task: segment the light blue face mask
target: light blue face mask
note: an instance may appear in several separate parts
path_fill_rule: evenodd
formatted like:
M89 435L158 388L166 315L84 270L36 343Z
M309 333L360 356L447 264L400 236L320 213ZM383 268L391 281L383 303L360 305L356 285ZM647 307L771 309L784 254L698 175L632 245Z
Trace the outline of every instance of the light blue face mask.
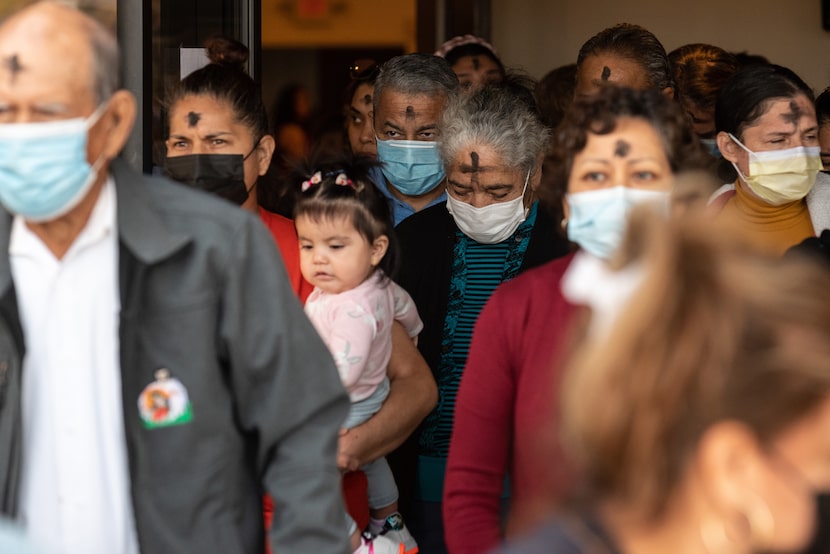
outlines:
M445 176L444 169L437 142L402 140L378 140L377 144L378 158L382 163L382 171L387 180L402 193L409 196L420 196L433 190L441 183Z
M628 215L633 207L640 204L651 202L667 213L669 204L669 192L637 189L620 186L568 194L566 198L570 210L567 225L568 238L592 255L602 259L610 259L621 243L627 222Z
M708 139L700 139L701 143L709 154L714 158L722 158L720 151L717 144L717 140L713 138Z
M33 222L51 221L71 211L85 196L96 180L98 168L103 160L103 153L92 168L87 161L87 130L96 123L104 109L103 104L90 117L37 123L0 124L0 202L9 211Z

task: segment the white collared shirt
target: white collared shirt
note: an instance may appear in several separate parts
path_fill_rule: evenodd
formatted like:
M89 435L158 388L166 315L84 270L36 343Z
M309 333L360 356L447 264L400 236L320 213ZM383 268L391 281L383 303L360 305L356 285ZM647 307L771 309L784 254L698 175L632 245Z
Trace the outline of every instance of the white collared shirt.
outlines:
M18 215L14 218L10 240L11 265L26 345L22 383L23 450L20 515L30 538L48 554L132 554L138 552L124 434L118 336L120 303L118 280L118 244L114 180L108 177L87 224L63 258L59 261Z

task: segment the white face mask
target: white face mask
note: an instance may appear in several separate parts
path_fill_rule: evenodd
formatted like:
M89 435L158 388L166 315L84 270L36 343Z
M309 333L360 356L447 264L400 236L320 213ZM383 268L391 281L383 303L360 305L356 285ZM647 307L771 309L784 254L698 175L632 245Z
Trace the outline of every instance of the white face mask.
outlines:
M767 203L776 206L796 201L805 197L813 187L818 172L823 169L818 147L798 147L780 150L754 152L750 150L730 133L729 137L749 154L748 175L744 175L733 161L732 165L740 177L747 185L753 193Z
M511 236L526 217L528 211L524 206L524 196L528 183L530 172L527 173L522 193L517 198L504 202L499 202L478 208L454 198L451 194L447 193L447 209L452 216L456 224L463 233L477 242L484 244L494 244L502 242Z

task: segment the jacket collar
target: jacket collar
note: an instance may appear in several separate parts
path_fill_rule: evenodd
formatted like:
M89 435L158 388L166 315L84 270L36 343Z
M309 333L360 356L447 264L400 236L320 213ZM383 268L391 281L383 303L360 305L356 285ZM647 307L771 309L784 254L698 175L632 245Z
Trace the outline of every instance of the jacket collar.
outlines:
M153 200L147 193L147 187L153 186L145 177L135 172L121 158L111 161L111 171L115 181L117 194L117 222L120 242L139 260L147 264L154 264L170 256L191 242L194 238L186 233L172 229L161 215L158 207L154 205ZM7 245L8 239L3 244Z

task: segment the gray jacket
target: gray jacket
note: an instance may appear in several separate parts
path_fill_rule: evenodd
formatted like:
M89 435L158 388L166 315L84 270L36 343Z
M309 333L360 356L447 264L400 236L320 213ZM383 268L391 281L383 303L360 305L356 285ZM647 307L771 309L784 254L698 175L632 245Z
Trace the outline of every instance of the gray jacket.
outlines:
M291 289L272 237L258 220L226 202L175 184L133 173L121 160L111 164L117 192L121 307L120 336L123 413L136 524L141 551L151 554L205 552L261 554L264 550L261 493L270 492L276 505L270 539L276 553L346 553L348 549L336 456L337 434L349 405L330 354L313 329ZM11 216L0 209L0 514L16 517L21 467L21 364L26 342L21 330L8 254ZM141 419L137 399L162 367L186 387L192 407L192 418L188 423L148 429Z

